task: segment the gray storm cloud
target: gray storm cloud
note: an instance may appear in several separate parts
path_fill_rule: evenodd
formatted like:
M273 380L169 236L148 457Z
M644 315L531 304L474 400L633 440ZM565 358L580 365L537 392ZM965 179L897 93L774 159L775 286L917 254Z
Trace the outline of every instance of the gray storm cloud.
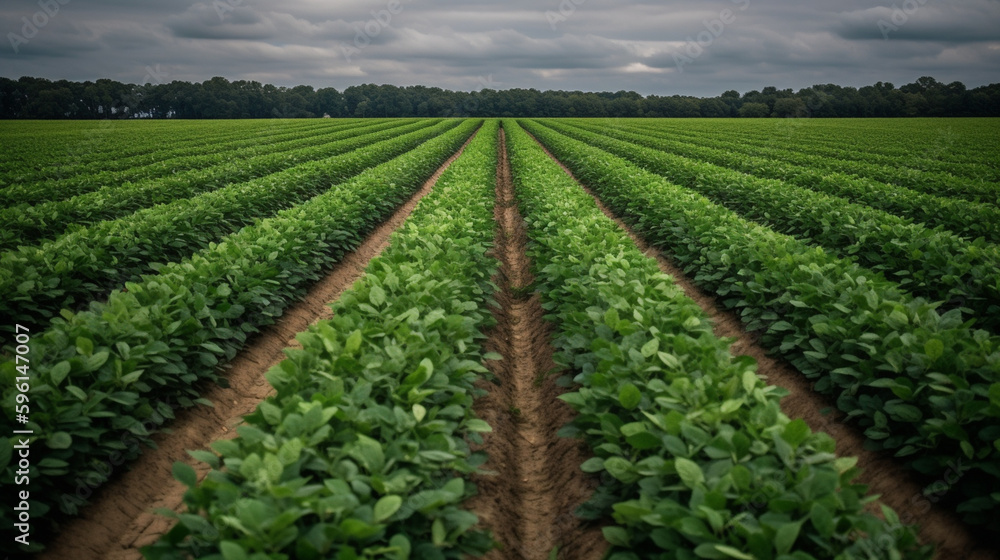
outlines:
M0 75L14 78L24 75L55 79L92 80L104 77L129 82L141 82L149 67L160 67L165 78L200 82L213 76L256 80L287 86L302 84L341 88L362 83L422 84L461 90L522 87L598 91L634 90L644 94L716 95L729 88L744 91L769 85L796 88L822 83L860 86L883 80L901 84L929 74L945 82L960 80L972 87L998 81L1000 55L1000 0L912 0L878 3L855 1L802 3L786 0L682 0L667 4L616 0L473 1L353 0L334 4L315 0L286 0L281 3L245 0L131 2L123 0L11 0L0 6L0 29L6 40L0 47Z

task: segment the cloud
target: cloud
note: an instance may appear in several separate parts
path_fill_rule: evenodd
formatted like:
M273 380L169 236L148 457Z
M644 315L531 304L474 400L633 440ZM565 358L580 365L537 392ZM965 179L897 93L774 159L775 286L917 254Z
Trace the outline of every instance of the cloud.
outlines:
M716 95L730 89L745 91L770 85L797 89L821 82L860 86L882 80L903 84L927 74L946 82L960 80L972 87L997 81L1000 35L993 23L1000 20L1000 3L995 0L926 0L885 38L877 22L892 21L895 0L876 5L862 0L816 3L774 0L677 0L670 3L623 0L508 0L443 0L431 3L411 0L285 0L279 3L256 0L161 0L141 3L130 0L72 0L15 53L9 44L0 45L0 74L10 77L31 76L85 80L107 77L129 82L141 81L150 66L160 65L171 79L202 81L214 76L255 80L289 86L301 84L342 89L360 83L419 84L464 90L483 88L490 74L499 87L603 91L634 90L644 94ZM10 0L0 8L0 33L15 33L40 7L32 0ZM680 69L676 55L700 40L700 53ZM730 16L721 28L714 22L728 12Z

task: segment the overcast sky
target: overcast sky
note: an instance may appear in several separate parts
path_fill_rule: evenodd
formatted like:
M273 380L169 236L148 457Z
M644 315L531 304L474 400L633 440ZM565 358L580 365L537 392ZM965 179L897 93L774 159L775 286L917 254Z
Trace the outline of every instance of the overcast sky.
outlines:
M885 80L900 86L924 75L974 86L1000 82L1000 0L806 0L678 0L667 2L616 0L510 0L504 1L328 0L4 0L0 8L0 29L6 39L0 47L0 75L13 78L25 75L55 79L92 80L105 77L127 82L202 81L215 76L277 84L343 88L361 83L421 84L459 90L526 88L597 91L635 90L643 94L714 96L732 88L742 92L770 85L797 89L819 83L861 86Z

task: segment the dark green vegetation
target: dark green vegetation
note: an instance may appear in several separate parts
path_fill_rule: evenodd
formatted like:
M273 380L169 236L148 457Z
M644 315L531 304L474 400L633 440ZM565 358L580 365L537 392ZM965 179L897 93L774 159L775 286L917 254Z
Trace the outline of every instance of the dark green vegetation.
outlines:
M364 84L345 88L342 92L330 87L318 89L305 85L289 88L243 80L231 82L219 76L198 84L173 80L169 83L136 85L101 79L94 82L52 81L24 76L19 79L0 78L0 118L37 119L109 119L156 118L215 119L248 118L355 117L639 117L671 118L770 117L850 118L861 117L1000 117L1000 83L969 89L959 81L946 84L927 76L899 87L883 82L859 88L820 84L796 91L771 87L740 93L732 90L715 97L641 95L633 91L595 92L519 89L464 92L431 87Z
M85 505L80 480L102 483L145 449L181 408L197 405L208 382L224 383L227 364L406 200L472 135L476 135L357 283L334 304L335 315L299 334L300 348L266 376L276 392L247 417L236 438L191 454L213 468L202 482L182 463L173 472L189 488L175 528L145 551L152 558L456 558L479 555L494 545L464 501L476 491L468 480L485 458L471 449L490 427L471 412L484 370L483 334L493 323L496 224L493 216L499 123L495 120L313 120L0 124L6 151L0 164L0 216L9 226L0 236L1 396L0 483L14 489L16 429L31 428L31 503L34 550L39 548ZM833 456L833 439L780 412L781 389L759 379L753 359L734 357L729 341L716 337L704 311L661 272L534 141L542 143L612 211L741 319L767 350L788 360L841 410L872 448L906 466L939 504L982 533L1000 528L1000 130L990 120L605 120L528 118L502 122L535 281L517 296L541 298L576 418L561 433L580 438L594 456L580 466L600 483L579 515L603 521L615 560L642 558L927 558L930 550L892 510L873 516L853 458ZM16 421L17 377L29 377L30 423ZM32 329L28 363L15 361L17 323ZM11 539L12 510L0 509L4 539Z

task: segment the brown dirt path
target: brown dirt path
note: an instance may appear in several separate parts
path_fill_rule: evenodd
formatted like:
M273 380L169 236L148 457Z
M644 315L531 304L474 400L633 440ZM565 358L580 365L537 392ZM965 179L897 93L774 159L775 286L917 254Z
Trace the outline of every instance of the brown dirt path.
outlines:
M716 336L735 339L731 349L733 354L753 357L758 362L758 373L768 384L780 386L791 392L781 402L782 411L791 418L803 418L813 431L824 431L836 440L836 455L859 457L858 466L862 471L857 480L869 486L870 493L880 495L878 501L894 509L904 524L918 524L920 541L937 546L936 558L940 560L1000 560L1000 550L979 542L955 513L937 506L924 496L924 488L903 464L886 455L864 449L864 435L854 427L842 421L843 414L836 410L835 401L812 390L813 384L784 359L770 355L758 342L758 337L746 331L738 315L727 309L712 295L702 290L662 253L651 246L618 218L543 145L535 139L547 154L593 198L602 212L617 223L646 255L655 258L663 272L673 277L676 284L710 316Z
M233 437L244 416L254 411L258 403L273 392L263 374L284 359L284 348L299 346L294 336L321 319L333 317L329 305L362 276L368 263L388 246L391 233L401 226L420 200L430 192L440 176L462 152L474 135L427 180L416 193L368 236L356 250L348 254L297 303L287 309L276 323L262 330L231 363L226 377L231 387L223 388L214 384L206 386L202 396L214 403L214 407L197 407L178 411L175 419L165 426L172 431L153 436L158 449L146 449L127 471L118 474L96 492L91 502L80 515L70 521L44 552L35 556L41 560L132 560L142 558L138 548L154 543L174 522L153 512L157 507L180 511L186 487L172 477L172 466L175 461L183 461L195 467L200 481L209 471L207 465L197 462L185 452L190 449L206 449L212 441Z
M503 548L491 552L485 558L500 560L546 560L558 546L558 559L599 560L608 546L598 525L585 523L572 512L592 495L597 481L581 471L580 466L590 455L581 441L558 437L557 431L573 418L572 408L556 398L563 392L557 385L550 341L552 325L544 320L539 294L525 292L532 282L531 263L525 253L527 239L524 223L516 204L504 137L501 129L495 215L498 226L495 251L502 264L495 280L500 289L493 312L498 324L489 334L486 349L500 353L504 359L488 363L496 381L479 384L489 394L476 400L475 413L493 427L493 433L484 434L484 448L490 459L483 469L497 473L474 478L480 493L469 502L469 509L478 514L482 525L491 530Z

